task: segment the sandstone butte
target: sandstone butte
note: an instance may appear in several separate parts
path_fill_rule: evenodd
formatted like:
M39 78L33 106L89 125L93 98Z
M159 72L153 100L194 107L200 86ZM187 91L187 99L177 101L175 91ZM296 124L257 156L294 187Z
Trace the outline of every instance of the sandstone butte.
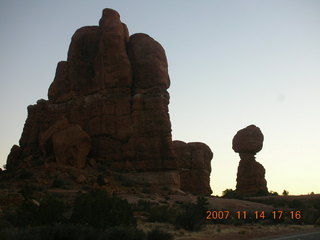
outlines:
M212 193L209 183L213 153L207 145L199 142L189 143L172 140L170 119L168 111L170 79L168 73L168 66L165 52L161 45L148 35L140 33L129 36L127 26L121 22L119 14L113 9L104 9L98 26L88 26L80 28L74 33L69 48L67 61L58 62L54 79L48 91L48 100L38 100L37 104L28 106L28 114L18 146L14 144L7 159L7 172L14 174L27 169L34 172L36 181L50 185L55 177L69 178L79 183L95 185L98 179L107 185L119 173L135 183L148 184L156 189L162 188L200 195L208 195ZM59 167L64 167L64 172L53 172Z
M241 159L239 163L237 175L237 180L236 191L241 195L246 196L250 196L265 195L268 193L267 184L265 177L265 169L260 163L255 160L255 154L262 149L264 137L260 129L254 125L251 125L247 127L238 131L234 137L232 143L233 150L239 154Z

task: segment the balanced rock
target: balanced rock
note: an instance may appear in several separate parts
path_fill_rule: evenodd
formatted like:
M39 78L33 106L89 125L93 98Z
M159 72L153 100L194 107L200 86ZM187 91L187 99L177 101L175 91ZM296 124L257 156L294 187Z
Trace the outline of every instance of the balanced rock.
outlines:
M23 162L28 162L27 166L32 166L32 161L55 162L60 165L67 165L78 168L94 167L89 160L93 159L103 163L112 171L130 172L148 179L161 179L156 183L164 185L168 184L180 189L180 182L179 157L175 150L171 135L171 124L168 111L170 79L168 73L168 66L165 52L161 45L148 35L139 33L130 36L126 25L121 22L119 14L111 9L104 9L98 26L83 27L77 30L73 36L69 48L67 60L58 63L54 79L48 91L48 100L40 100L34 105L28 106L28 115L19 144L13 147L6 163L11 170L21 168ZM199 181L194 177L186 182L182 180L185 191L209 194L211 190L209 185L210 163L211 158L210 149L199 144L186 148L195 155L190 161L206 162L190 171L193 176L205 172L205 176L201 175L203 188L199 187ZM207 152L202 156L196 156L199 152Z
M241 159L239 163L237 175L237 182L236 191L240 194L244 196L248 196L265 195L268 191L267 187L267 183L265 179L265 170L263 166L255 160L255 154L262 149L264 137L260 129L254 125L251 125L237 132L232 141L233 145L233 150L239 154Z
M263 143L264 137L260 129L254 125L250 125L250 126L238 131L236 135L234 136L232 144L233 144L233 150L238 153L248 153L255 154L261 150L263 146Z

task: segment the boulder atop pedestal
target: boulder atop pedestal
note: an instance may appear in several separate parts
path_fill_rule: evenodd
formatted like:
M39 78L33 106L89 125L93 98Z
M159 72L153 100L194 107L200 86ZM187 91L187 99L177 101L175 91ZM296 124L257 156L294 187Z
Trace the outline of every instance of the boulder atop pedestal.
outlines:
M232 142L233 146L233 150L238 153L241 159L239 163L237 175L237 183L236 190L240 195L245 196L251 196L266 195L268 191L267 187L267 183L265 179L265 168L259 163L255 159L255 154L262 149L264 137L260 129L254 125L250 125L250 126L238 131L234 137Z
M232 142L233 146L233 150L238 153L250 153L255 154L261 150L263 146L263 143L264 137L260 129L254 125L251 125L247 127L238 131L236 135L234 137Z

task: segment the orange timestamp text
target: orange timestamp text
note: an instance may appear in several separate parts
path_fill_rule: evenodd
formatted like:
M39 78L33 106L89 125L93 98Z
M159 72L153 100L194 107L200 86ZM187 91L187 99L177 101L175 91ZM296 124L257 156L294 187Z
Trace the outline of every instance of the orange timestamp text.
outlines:
M286 219L297 220L301 219L302 216L301 211L295 210L297 211L290 211L276 210L269 212L263 211L239 211L217 210L209 210L207 211L206 212L206 219L209 220L226 220L230 219L245 220L249 219L254 220L261 220L266 219L281 220Z

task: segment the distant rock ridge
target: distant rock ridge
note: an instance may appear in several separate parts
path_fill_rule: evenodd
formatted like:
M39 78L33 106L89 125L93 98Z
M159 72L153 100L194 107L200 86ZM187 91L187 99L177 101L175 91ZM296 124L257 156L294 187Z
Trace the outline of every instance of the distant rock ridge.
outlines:
M255 160L255 154L261 150L263 146L264 137L260 129L254 125L251 125L247 127L238 131L234 137L232 143L232 147L235 152L239 153L241 159L239 163L237 175L237 180L236 191L240 194L244 196L249 196L266 195L268 191L267 187L267 183L265 179L265 169L260 163Z
M139 33L130 36L126 25L121 22L119 14L115 10L109 9L104 9L98 26L89 26L78 29L73 36L69 48L67 60L58 63L54 79L48 91L48 100L39 100L37 104L28 106L28 115L19 144L13 146L7 160L7 169L12 172L16 169L32 167L35 162L53 162L78 168L86 168L89 158L105 163L111 170L131 173L135 179L177 188L190 193L208 195L212 192L209 183L211 169L210 164L213 155L209 147L202 143L190 144L172 142L171 129L171 124L168 111L170 79L168 73L168 66L165 52L161 45L148 35Z

